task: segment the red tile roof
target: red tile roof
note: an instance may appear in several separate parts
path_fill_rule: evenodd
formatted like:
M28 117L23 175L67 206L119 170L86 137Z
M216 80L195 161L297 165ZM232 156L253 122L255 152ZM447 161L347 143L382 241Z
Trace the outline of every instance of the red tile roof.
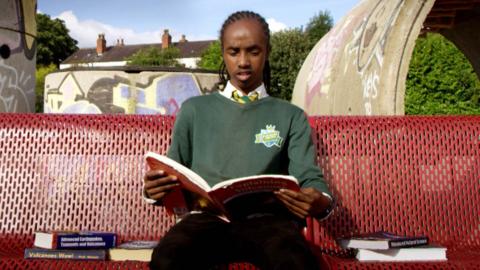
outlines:
M96 48L86 48L80 49L63 61L62 64L90 63L95 62L110 62L123 61L141 49L145 49L153 46L161 49L162 45L160 42L155 44L146 44L115 46L108 46L102 55L97 55ZM179 48L181 57L179 58L187 58L200 57L202 53L214 40L209 40L205 41L195 41L179 42L173 43L173 46Z

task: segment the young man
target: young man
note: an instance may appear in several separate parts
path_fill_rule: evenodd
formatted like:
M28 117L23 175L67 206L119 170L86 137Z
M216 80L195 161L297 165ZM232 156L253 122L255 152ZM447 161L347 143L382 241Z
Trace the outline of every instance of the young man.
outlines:
M316 259L301 233L300 224L307 216L325 218L333 207L333 201L315 160L315 150L312 143L310 127L303 111L287 102L269 97L265 89L269 87L270 70L268 60L270 49L270 34L267 22L259 15L248 10L231 14L224 23L220 32L224 64L221 79L228 82L222 92L190 99L183 104L174 127L172 143L167 155L197 172L212 185L231 178L260 174L291 174L299 180L301 191L281 190L274 193L283 206L271 211L245 206L243 217L229 223L205 210L186 216L163 237L154 252L150 266L153 269L207 269L218 264L239 261L248 261L263 269L318 269ZM175 175L166 175L161 171L148 171L144 179L144 194L153 202L160 202L173 186L178 185Z

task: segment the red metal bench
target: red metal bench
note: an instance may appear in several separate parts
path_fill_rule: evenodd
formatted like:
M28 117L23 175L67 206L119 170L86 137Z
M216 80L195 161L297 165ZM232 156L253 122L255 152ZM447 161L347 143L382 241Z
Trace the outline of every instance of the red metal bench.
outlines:
M323 264L335 269L480 269L480 117L310 117L319 156L319 165L324 169L326 178L339 202L334 215L325 222L310 222L307 235ZM142 176L146 168L143 157L147 150L165 152L169 144L173 118L160 116L0 114L0 269L147 269L147 263L131 262L92 262L49 260L23 260L23 250L33 244L33 231L62 229L105 230L118 232L120 241L139 239L159 239L174 222L161 207L154 207L143 202L141 196ZM409 234L427 234L433 241L448 247L448 262L402 263L360 263L351 258L352 252L340 249L334 240L338 236L352 232L367 232L380 229ZM229 269L255 269L241 264L232 264Z

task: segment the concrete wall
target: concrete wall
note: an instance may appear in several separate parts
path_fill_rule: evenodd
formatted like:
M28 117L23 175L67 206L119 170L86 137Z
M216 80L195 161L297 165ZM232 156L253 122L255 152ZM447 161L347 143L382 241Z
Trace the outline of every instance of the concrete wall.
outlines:
M301 107L310 115L403 115L404 111L405 82L411 56L418 36L424 21L435 1L431 0L364 0L354 8L325 36L318 42L306 59L298 75L291 102Z
M218 79L218 75L214 73L197 73L181 72L147 71L132 73L121 70L71 70L55 72L47 75L45 83L44 108L44 113L111 113L134 114L154 114L175 115L184 101L190 97L210 92L215 89Z
M0 8L0 112L35 112L35 72L36 58L35 54L36 48L36 21L35 17L36 11L36 0L2 0Z
M116 61L112 62L98 62L90 63L68 64L60 64L60 69L65 69L79 67L108 67L123 66L127 66L127 61ZM196 63L201 59L199 58L180 58L176 60L185 66L185 68L194 69L198 68Z
M59 65L59 69L66 69L80 67L114 67L125 66L127 65L127 61L113 61L111 62L100 62L88 63L68 64L61 64Z

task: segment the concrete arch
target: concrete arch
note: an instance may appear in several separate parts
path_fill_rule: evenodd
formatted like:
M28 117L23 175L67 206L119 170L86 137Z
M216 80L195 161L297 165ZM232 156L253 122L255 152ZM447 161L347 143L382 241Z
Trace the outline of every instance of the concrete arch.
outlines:
M292 97L292 103L298 105L311 115L404 115L405 83L410 61L417 37L422 32L439 32L455 43L471 62L478 75L480 70L480 40L478 32L480 7L480 0L364 0L355 7L326 35L318 42L307 57L298 75Z

